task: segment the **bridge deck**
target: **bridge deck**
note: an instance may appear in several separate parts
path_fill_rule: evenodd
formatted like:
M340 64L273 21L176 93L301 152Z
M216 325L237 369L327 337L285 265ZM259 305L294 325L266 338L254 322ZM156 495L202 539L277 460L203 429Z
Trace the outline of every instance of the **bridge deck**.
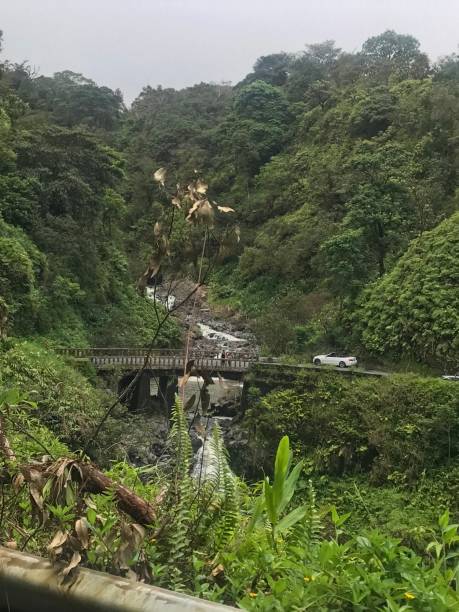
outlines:
M151 351L144 348L99 348L65 348L57 349L57 353L80 360L89 360L97 369L124 368L139 368L145 365L146 369L174 372L180 375L184 370L186 364L184 350L164 349L155 349ZM336 371L345 374L354 373L361 376L374 376L378 377L387 376L387 372L349 368L342 369L337 367L319 366L312 364L285 364L274 358L263 359L253 353L236 352L229 354L223 359L210 352L200 352L192 351L188 357L188 364L198 371L228 373L234 373L238 378L256 364L291 369L310 369L320 371Z
M57 351L61 354L82 360L88 360L99 369L118 367L129 367L136 368L144 366L148 369L183 372L186 365L185 355L183 351L165 350L154 350L150 352L145 349L102 348L82 349L65 348ZM232 372L245 373L256 359L246 354L235 354L222 359L211 353L202 353L192 352L188 358L188 363L193 365L193 369L207 371Z

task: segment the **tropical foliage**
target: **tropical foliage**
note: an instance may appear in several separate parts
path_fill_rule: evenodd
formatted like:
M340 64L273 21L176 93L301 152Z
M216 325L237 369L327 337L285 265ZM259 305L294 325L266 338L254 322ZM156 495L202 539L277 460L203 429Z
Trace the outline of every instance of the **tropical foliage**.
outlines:
M121 480L148 503L152 510L148 521L135 522L117 506L117 487L99 494L85 490L85 464L75 458L45 457L30 467L21 466L11 446L11 454L3 458L4 466L15 477L4 493L5 508L11 508L10 498L19 499L20 511L8 515L4 538L10 547L22 546L67 562L62 572L65 576L81 564L125 575L138 576L151 583L194 593L212 600L238 604L247 609L276 610L310 607L317 609L416 610L454 609L459 602L455 585L457 578L457 525L450 524L448 511L442 514L422 557L395 539L368 529L355 536L344 527L350 514L340 514L335 506L318 511L313 485L309 481L305 502L298 505L295 494L303 469L301 462L293 466L288 437L282 437L277 450L272 484L268 476L259 491L251 491L229 471L217 429L212 440L217 457L215 468L203 486L191 479L189 472L191 447L182 406L177 402L174 411L170 442L175 464L168 470L152 469L135 470L125 464L115 464L107 477ZM10 429L3 416L23 413L26 402L15 390L1 395L2 449ZM63 448L54 441L51 452L62 452ZM15 446L19 448L26 438L15 438ZM33 435L50 436L35 428Z

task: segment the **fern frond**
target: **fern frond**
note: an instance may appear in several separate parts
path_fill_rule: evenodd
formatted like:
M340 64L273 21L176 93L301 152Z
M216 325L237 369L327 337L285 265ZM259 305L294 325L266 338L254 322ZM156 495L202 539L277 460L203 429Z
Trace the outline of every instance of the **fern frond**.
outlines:
M170 433L170 441L176 460L176 467L177 477L179 480L183 477L189 475L192 453L192 449L190 437L188 431L188 425L181 401L177 395L172 411L171 417L172 427Z
M185 414L180 399L178 397L172 411L172 425L170 437L170 442L176 458L176 485L174 493L175 497L174 511L170 525L170 531L168 540L167 563L171 569L171 586L177 591L186 590L183 581L184 570L188 560L189 535L191 520L192 488L190 473L192 450Z
M219 475L218 487L215 492L215 496L219 499L221 505L218 519L215 526L216 538L220 546L227 544L233 536L240 517L240 511L237 486L237 479L229 466L228 455L221 432L220 427L216 423L212 433L212 443L218 467Z
M309 480L308 487L308 509L303 519L296 524L291 530L288 536L287 544L290 552L294 554L300 551L305 551L313 545L319 542L322 530L322 524L317 507L315 490L311 480Z

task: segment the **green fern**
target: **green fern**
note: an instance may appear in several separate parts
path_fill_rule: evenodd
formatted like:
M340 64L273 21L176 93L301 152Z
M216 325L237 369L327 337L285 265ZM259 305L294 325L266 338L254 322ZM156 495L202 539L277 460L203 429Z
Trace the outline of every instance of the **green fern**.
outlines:
M170 442L176 458L173 517L171 517L167 551L167 563L171 569L171 586L178 591L186 590L182 579L187 560L186 553L189 546L189 533L191 521L192 487L190 475L190 470L192 451L191 442L189 437L186 419L181 401L177 398L172 411L172 426L170 436Z
M308 492L307 511L303 519L294 526L289 535L287 544L291 552L295 553L296 549L303 551L320 541L322 529L322 524L316 502L316 494L311 480L309 480L308 487Z
M221 433L220 427L216 424L213 429L211 443L218 468L218 479L216 482L215 496L219 502L220 506L220 510L214 528L218 545L223 546L229 542L233 536L240 517L240 512L236 478L229 466L228 456Z
M175 403L172 409L171 419L172 425L170 433L170 443L175 456L176 466L176 480L180 481L189 476L192 453L192 449L190 437L188 431L188 425L181 401L177 395Z

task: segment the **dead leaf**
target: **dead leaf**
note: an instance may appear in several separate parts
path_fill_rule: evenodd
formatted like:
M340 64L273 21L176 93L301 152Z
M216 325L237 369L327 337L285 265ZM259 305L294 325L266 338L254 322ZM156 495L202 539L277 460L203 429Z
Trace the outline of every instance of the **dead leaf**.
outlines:
M198 209L195 214L196 218L200 221L204 223L205 225L212 226L214 215L214 210L212 206L208 200L205 200Z
M217 576L223 572L224 572L224 567L222 564L218 564L215 568L214 567L211 573L215 578Z
M17 493L20 489L24 483L25 479L23 474L19 473L14 477L13 482L12 481L14 491Z
M186 385L191 375L191 371L189 372L187 372L181 379L179 387L182 388Z
M52 551L62 546L66 541L68 537L68 534L64 533L64 532L60 530L58 531L57 531L53 538L51 542L47 547L47 551Z
M225 213L234 212L236 211L232 208L227 206L223 206L217 205L217 208L219 211Z
M200 371L200 375L203 379L205 387L206 386L213 385L214 383L212 376L208 373L210 372L203 371Z
M201 390L200 394L201 402L201 407L204 414L208 409L210 405L210 395L207 388L207 385L204 385Z
M201 194L205 194L207 192L208 186L208 185L199 179L198 179L196 183L196 191Z
M94 501L91 497L87 496L89 497L85 497L84 501L85 501L86 506L94 510L97 510L97 507Z
M89 533L88 526L87 522L85 518L81 518L76 521L75 526L75 530L79 539L82 548L87 549L89 542Z
M62 570L62 574L63 576L67 576L71 571L73 569L79 564L81 560L81 556L79 552L75 550L70 561L68 565Z
M164 188L167 171L166 169L161 167L162 168L160 168L154 172L153 177L155 181L159 183L160 183Z
M187 217L187 220L191 220L193 216L196 212L202 205L205 200L199 200L195 202L194 202L193 206L189 209Z
M196 398L196 394L193 394L187 401L184 407L184 411L186 412L190 410L193 406L195 402Z
M196 423L194 428L198 435L203 436L204 436L206 432L205 428L202 423Z
M29 488L30 494L38 508L43 511L43 498L41 492L39 488L35 482L31 482L29 486Z
M154 236L157 238L159 238L161 234L162 231L162 227L160 223L158 222L157 221L154 225Z
M180 197L174 196L171 201L172 205L179 209L181 209L181 202L179 198Z
M10 549L16 550L18 546L17 547L17 542L13 540L9 541L8 541L3 544L6 547Z

